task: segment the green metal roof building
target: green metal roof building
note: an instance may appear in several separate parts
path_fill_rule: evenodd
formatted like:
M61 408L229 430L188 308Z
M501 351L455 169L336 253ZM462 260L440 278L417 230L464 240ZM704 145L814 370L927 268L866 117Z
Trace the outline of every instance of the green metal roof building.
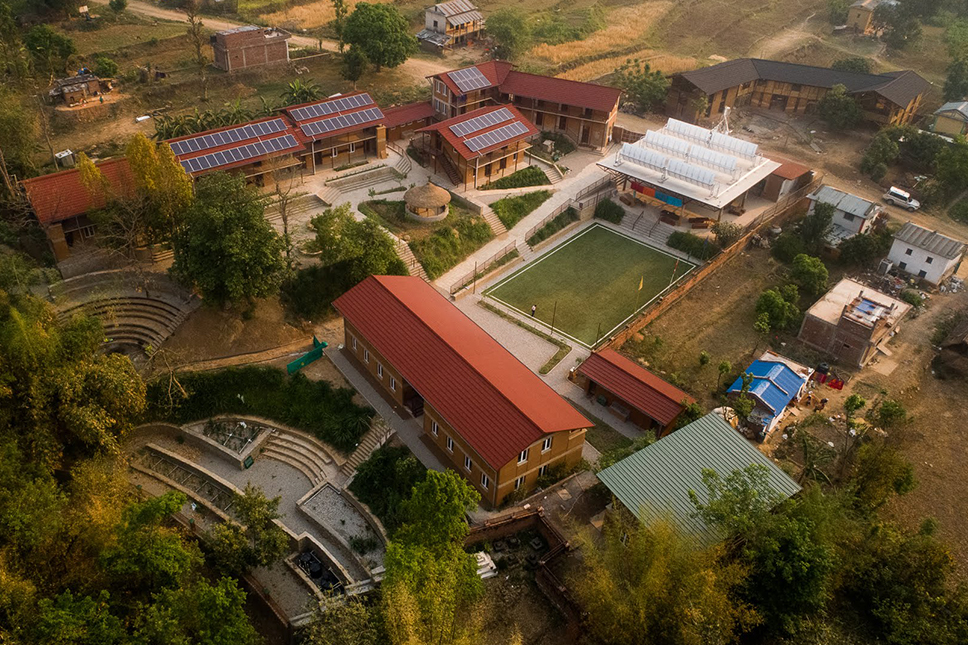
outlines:
M716 414L708 414L600 472L597 476L621 503L645 522L667 519L704 542L714 542L720 538L718 532L693 515L695 508L689 497L689 490L694 491L701 502L708 500L707 490L702 480L702 470L711 468L724 478L734 471L755 464L764 465L768 470L768 485L784 499L797 493L802 488L767 457Z

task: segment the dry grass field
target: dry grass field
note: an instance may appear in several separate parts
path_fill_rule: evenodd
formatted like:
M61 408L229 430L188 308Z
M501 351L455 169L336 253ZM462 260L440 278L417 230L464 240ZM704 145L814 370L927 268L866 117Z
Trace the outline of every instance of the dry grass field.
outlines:
M331 0L320 0L308 4L294 5L269 13L261 14L259 18L267 24L287 28L294 28L313 29L325 26L335 18L334 9ZM347 4L351 12L357 0L349 0Z
M694 69L697 65L696 59L690 57L670 55L661 53L654 49L643 49L643 50L602 58L576 66L557 75L562 78L580 81L591 81L602 78L612 73L628 59L638 59L649 64L652 69L668 74Z

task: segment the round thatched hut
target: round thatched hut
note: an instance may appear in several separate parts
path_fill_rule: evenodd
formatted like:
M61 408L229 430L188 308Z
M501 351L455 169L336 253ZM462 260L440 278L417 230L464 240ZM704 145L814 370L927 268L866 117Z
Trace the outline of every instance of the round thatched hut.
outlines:
M411 187L404 195L407 214L416 220L428 222L440 221L448 215L448 206L452 198L448 191L428 181L426 185Z

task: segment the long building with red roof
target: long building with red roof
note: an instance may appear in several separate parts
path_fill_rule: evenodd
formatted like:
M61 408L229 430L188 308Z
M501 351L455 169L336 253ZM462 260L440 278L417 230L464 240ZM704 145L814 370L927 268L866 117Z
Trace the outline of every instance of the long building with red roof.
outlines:
M490 61L469 67L442 73L429 77L432 85L432 105L437 119L449 119L486 106L500 104L513 106L539 130L565 136L577 145L602 150L609 145L617 115L621 90L596 84L525 73L514 69L513 64L503 61Z
M540 477L564 471L579 463L586 430L592 424L516 358L424 280L408 276L371 276L333 302L344 320L345 350L361 368L377 381L385 395L417 416L422 415L425 436L479 492L485 504L494 508L515 491L532 489Z
M581 364L577 371L579 383L598 404L607 407L611 413L646 429L654 429L659 437L671 431L685 406L695 402L693 397L613 350L607 349L593 354Z

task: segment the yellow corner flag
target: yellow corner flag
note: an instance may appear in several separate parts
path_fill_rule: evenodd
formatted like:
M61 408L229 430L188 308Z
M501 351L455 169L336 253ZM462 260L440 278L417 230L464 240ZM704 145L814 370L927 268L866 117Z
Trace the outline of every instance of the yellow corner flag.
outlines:
M640 291L643 289L644 283L644 274L641 278L640 276L640 283L638 287L639 292Z

